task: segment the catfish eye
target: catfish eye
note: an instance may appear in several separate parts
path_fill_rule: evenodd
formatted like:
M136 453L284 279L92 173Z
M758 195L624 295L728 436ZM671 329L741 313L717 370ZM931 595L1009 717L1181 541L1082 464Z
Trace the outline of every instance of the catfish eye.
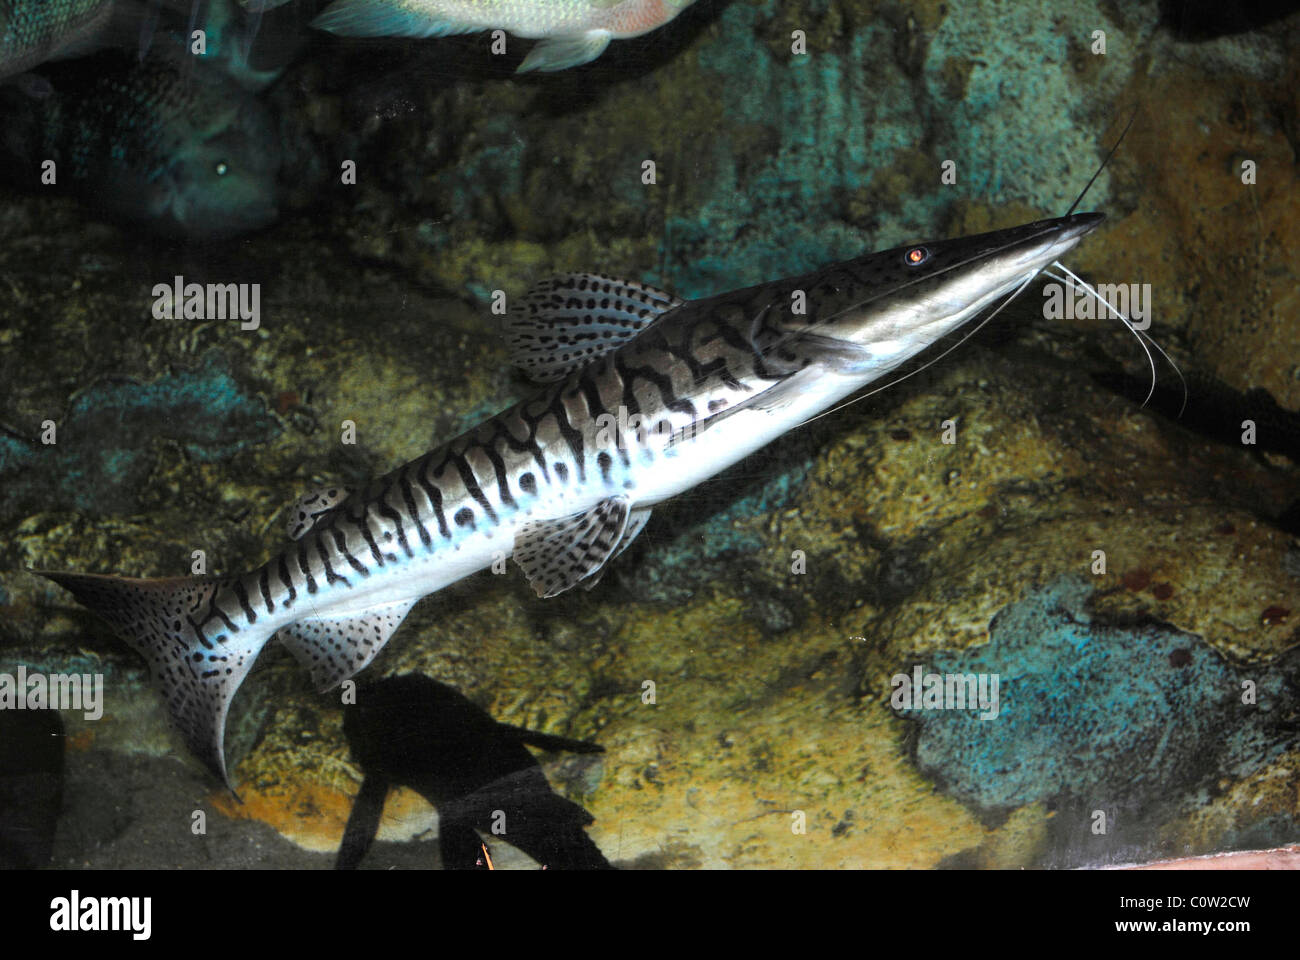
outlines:
M218 177L223 177L227 174L229 169L227 164L222 160L215 165L215 172Z
M905 263L909 266L917 266L927 261L930 255L928 250L923 247L915 247L908 250L904 256Z

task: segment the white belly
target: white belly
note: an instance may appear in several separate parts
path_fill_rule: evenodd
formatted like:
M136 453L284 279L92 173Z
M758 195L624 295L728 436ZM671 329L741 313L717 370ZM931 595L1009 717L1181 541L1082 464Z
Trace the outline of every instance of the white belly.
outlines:
M650 470L636 478L636 488L632 493L636 507L648 507L680 494L706 480L776 439L860 388L875 374L858 374L850 376L826 372L811 381L803 391L791 394L790 402L777 409L745 409L726 417L704 430L695 438L679 445Z

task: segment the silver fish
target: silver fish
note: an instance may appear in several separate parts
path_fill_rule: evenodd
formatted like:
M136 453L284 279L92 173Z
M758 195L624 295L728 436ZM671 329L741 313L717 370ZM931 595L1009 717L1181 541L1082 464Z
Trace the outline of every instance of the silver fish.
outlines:
M549 386L446 444L354 492L338 487L308 493L294 506L289 533L295 542L257 570L227 578L142 580L66 573L44 573L110 622L146 659L188 747L228 784L222 741L229 702L264 645L278 634L322 690L337 685L368 665L419 599L511 555L541 598L594 583L643 528L654 506L693 487L888 373L999 302L1013 297L1102 221L1092 212L964 238L901 247L838 263L812 273L687 303L643 284L594 275L569 275L543 283L512 310L510 328L517 365Z
M439 37L500 28L524 38L541 40L518 68L520 73L532 70L555 71L586 63L599 57L613 39L633 38L661 27L674 18L695 0L337 0L312 22L315 27L345 36Z

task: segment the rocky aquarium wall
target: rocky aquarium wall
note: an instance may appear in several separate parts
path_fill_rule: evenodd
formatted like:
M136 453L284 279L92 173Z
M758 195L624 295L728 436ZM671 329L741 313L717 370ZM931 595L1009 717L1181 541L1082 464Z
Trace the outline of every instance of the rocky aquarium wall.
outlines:
M1300 273L1300 16L1189 2L722 0L655 6L654 24L563 70L548 0L502 2L491 23L462 24L431 0L417 29L381 3L151 2L30 28L0 19L0 154L0 835L9 867L333 867L430 867L802 868L1101 867L1300 843L1300 507ZM658 505L646 525L545 548L581 567L581 588L539 600L509 531L492 563L452 577L427 490L393 509L413 548L380 543L396 565L427 552L402 583L415 604L389 640L318 684L287 647L329 656L380 614L330 613L332 578L299 600L305 627L260 638L225 722L226 783L168 716L207 717L207 665L269 623L272 598L220 593L239 575L298 555L286 532L310 490L353 492L327 516L378 516L381 478L539 390L511 364L510 332L535 285L557 274L608 274L685 299L648 329L714 311L740 339L736 362L772 363L754 329L802 316L787 299L710 298L795 276L812 299L843 292L829 264L1062 217L1076 209L1106 218L1060 261L1123 312L1124 320L1049 266L993 318L906 341L907 362L775 430L834 370L695 438L712 456L775 429L769 443ZM38 571L189 580L219 593L182 611L234 625L189 647L179 614L99 610ZM935 312L956 307L879 278L853 302ZM330 572L360 584L367 551ZM903 349L902 326L869 349ZM585 17L611 7L570 1Z

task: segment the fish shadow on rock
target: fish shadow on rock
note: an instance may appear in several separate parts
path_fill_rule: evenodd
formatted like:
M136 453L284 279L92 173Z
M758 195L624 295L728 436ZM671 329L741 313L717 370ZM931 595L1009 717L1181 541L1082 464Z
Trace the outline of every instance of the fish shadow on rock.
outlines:
M1283 653L1262 670L1235 663L1199 635L1188 633L1150 615L1103 615L1094 608L1093 584L1080 575L1061 576L1000 610L990 622L988 643L959 650L930 652L924 659L933 676L1007 678L1004 696L994 693L995 716L985 716L940 697L919 709L905 704L895 712L906 721L904 753L938 791L961 802L990 832L1003 828L1014 813L1039 804L1042 832L1030 857L1035 868L1092 867L1211 851L1211 844L1180 837L1178 823L1213 808L1214 800L1265 772L1300 743L1300 715L1295 694L1300 673L1300 647ZM1239 816L1233 826L1236 836L1259 840L1275 829L1273 847L1290 841L1296 833L1293 817L1267 817L1264 810ZM981 851L952 856L944 865L959 867L980 861Z
M554 793L526 744L545 750L600 754L604 747L501 724L455 689L421 675L402 675L359 689L357 703L345 709L344 729L354 759L363 769L364 779L348 821L336 864L337 869L356 869L376 836L388 788L404 784L419 793L438 810L440 850L445 869L480 869L488 867L479 834L497 835L549 869L608 869L612 867L583 829L595 820L584 808Z

